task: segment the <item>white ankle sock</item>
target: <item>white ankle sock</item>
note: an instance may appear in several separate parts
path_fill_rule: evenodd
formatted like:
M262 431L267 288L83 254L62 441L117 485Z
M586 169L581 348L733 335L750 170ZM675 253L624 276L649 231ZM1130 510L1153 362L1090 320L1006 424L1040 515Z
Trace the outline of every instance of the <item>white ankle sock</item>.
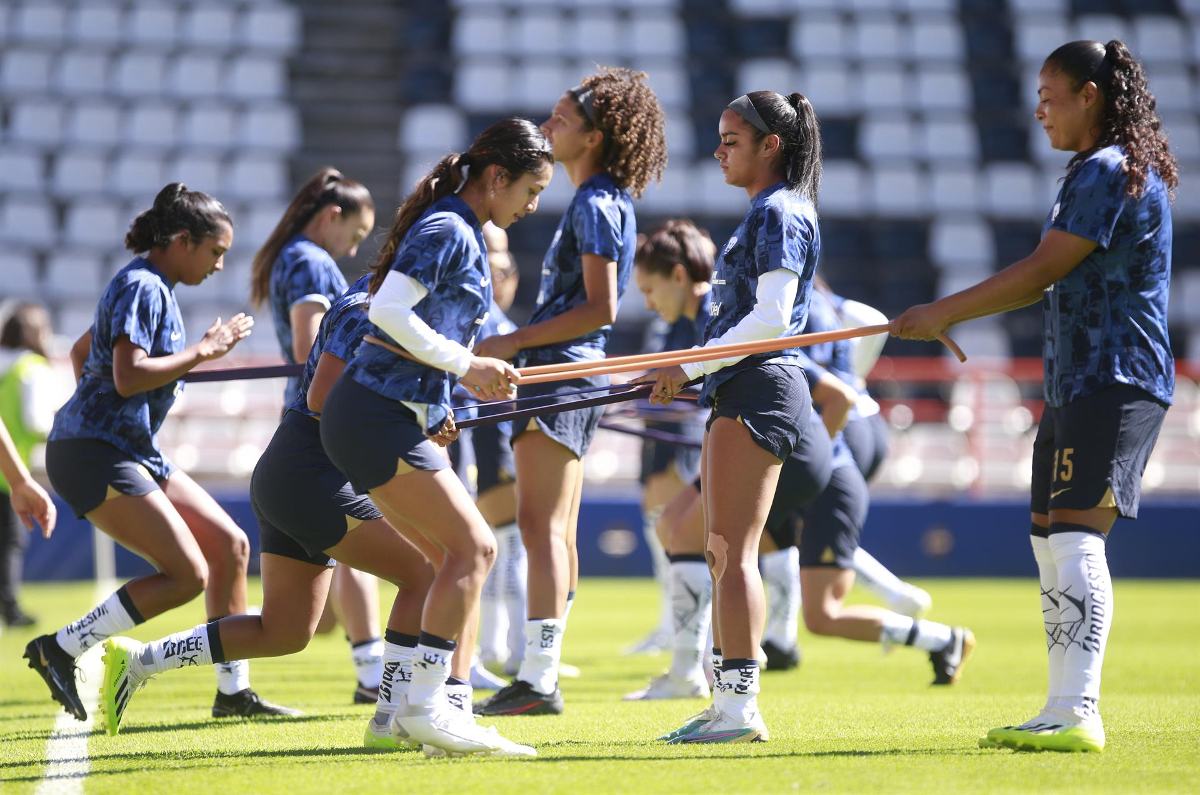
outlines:
M385 725L394 713L400 699L407 696L412 677L412 662L417 646L386 639L384 644L382 673L377 701L375 723L381 726ZM396 633L389 632L389 637L396 638Z
M58 630L55 636L56 642L68 655L77 658L94 645L110 637L131 629L143 620L122 587L112 594L82 617Z
M381 638L374 638L351 646L351 654L356 673L358 683L362 686L368 688L378 688L382 677L384 643Z
M423 633L413 656L412 679L408 689L408 701L410 705L420 707L431 707L445 703L445 682L448 677L451 659L454 652L454 642Z
M760 560L763 583L768 593L768 614L763 638L784 650L796 647L801 601L799 574L799 550L795 546L761 555Z
M759 680L760 670L756 660L730 660L723 663L721 677L714 690L714 702L723 713L747 722L757 710L756 696L759 692Z
M250 662L246 660L234 660L216 664L217 686L220 693L227 695L233 695L246 689L250 688Z
M558 676L558 668L561 657L565 619L551 619L532 619L526 622L526 650L517 678L528 683L539 693L552 694L557 686Z
M216 631L213 624L201 624L190 629L144 644L133 657L132 671L141 680L168 670L193 666L205 666L213 664L210 631Z
M712 583L707 564L702 561L676 559L670 563L671 587L673 607L672 650L671 675L680 678L690 678L702 675L702 662L711 622Z
M1043 711L1054 708L1057 703L1062 675L1065 646L1060 635L1059 603L1057 566L1047 538L1031 535L1030 540L1038 571L1041 596L1041 606L1048 658L1048 677L1047 700Z
M467 714L472 715L473 699L473 689L471 685L458 680L446 681L445 687L446 697L451 707Z
M952 637L952 628L945 624L924 620L918 620L896 613L889 613L884 617L880 637L880 641L886 649L898 645L907 645L932 652L943 650L950 642Z
M1112 584L1105 553L1105 539L1093 532L1052 532L1048 540L1057 567L1060 623L1059 634L1065 646L1061 680L1056 695L1067 700L1072 709L1094 710L1094 705L1085 705L1084 700L1099 701L1102 668L1106 644L1113 618L1114 604Z

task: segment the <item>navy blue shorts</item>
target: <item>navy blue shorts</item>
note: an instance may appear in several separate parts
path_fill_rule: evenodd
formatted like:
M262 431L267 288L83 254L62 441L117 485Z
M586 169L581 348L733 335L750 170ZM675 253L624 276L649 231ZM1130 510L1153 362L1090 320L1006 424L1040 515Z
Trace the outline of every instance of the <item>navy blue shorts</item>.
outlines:
M656 421L651 419L645 420L645 427L649 430L654 430L694 439L697 444L693 446L652 439L643 440L639 482L645 484L649 478L673 470L682 481L688 482L699 474L701 449L699 444L702 440L703 432L700 412L696 412L696 419L694 423Z
M539 430L572 452L577 459L583 457L589 448L605 409L602 405L543 415L532 419L515 420L512 435L513 444L528 430L530 423L535 423ZM574 396L565 396L560 400L552 399L556 396L582 389L606 386L610 383L607 376L592 376L592 377L530 385L518 388L518 398L545 397L547 405L578 398Z
M800 533L799 554L801 567L825 567L843 569L853 569L853 554L858 547L862 528L869 508L868 487L860 471L853 465L845 465L834 470L827 486L803 513L803 525Z
M251 502L260 526L262 551L318 565L333 565L332 559L323 552L339 543L348 532L348 518L361 521L379 519L383 516L368 497L356 493L345 477L332 463L322 447L319 420L290 410L284 417L256 466L251 479Z
M1096 507L1115 507L1122 518L1136 518L1140 501L1142 476L1159 434L1168 407L1142 389L1118 383L1059 407L1046 406L1034 441L1032 471L1031 512L1045 514L1054 509L1086 510Z
M856 464L868 483L872 480L886 458L889 447L887 424L880 413L865 418L854 414L842 430L843 438Z
M818 414L810 414L810 422L793 453L782 465L779 480L765 526L765 530L780 549L796 545L796 514L810 504L828 487L832 473L832 444L825 427Z
M48 477L56 493L63 498L79 518L83 518L114 495L143 496L160 488L165 481L157 480L144 465L130 458L129 454L103 441L92 439L60 439L47 442L45 452L45 466Z
M385 484L395 477L401 461L414 469L435 471L449 467L448 455L427 437L417 421L414 413L400 402L383 396L347 377L340 377L331 389L326 399L319 424L322 445L336 468L345 474L357 492L362 493Z
M476 476L476 493L481 496L494 488L515 482L515 466L511 444L511 422L500 422L476 427L470 429L472 436L471 441L474 453Z
M804 431L808 428L812 405L808 384L801 367L792 365L764 364L742 370L718 387L714 399L714 404L706 426L709 430L717 417L726 417L739 421L747 428L756 444L782 461L786 461L797 447Z

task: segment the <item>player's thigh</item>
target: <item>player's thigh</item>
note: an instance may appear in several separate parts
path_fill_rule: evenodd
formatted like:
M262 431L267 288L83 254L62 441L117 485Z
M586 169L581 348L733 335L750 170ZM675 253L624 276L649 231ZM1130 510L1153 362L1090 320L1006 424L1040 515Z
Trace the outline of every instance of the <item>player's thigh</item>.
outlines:
M707 498L708 515L706 519L709 534L720 533L731 552L744 559L757 555L759 536L764 526L778 481L781 460L757 444L743 424L729 417L718 417L711 426L708 435L708 457L704 488Z
M494 536L463 484L449 468L437 470L414 469L398 475L370 492L375 503L393 526L404 525L419 533L442 552L457 557L474 556L488 551L494 556L495 543Z
M199 576L202 580L207 570L202 551L183 518L168 499L163 491L157 490L138 496L121 495L110 498L87 514L86 519L123 546L149 561L160 571L170 576Z
M360 522L351 528L339 543L325 551L337 561L358 570L373 574L397 586L427 588L433 576L433 568L422 551L382 518Z
M249 543L245 533L211 495L182 470L175 470L163 486L163 491L187 524L207 559L226 557L233 553L248 555Z
M333 568L270 553L262 553L260 560L263 592L262 619L269 632L308 639L314 634L328 595Z
M567 448L544 433L530 430L523 433L516 440L513 447L517 473L517 505L518 521L523 533L547 531L565 533L574 507L577 483L583 463Z
M802 604L806 613L810 611L827 617L836 615L853 585L855 578L854 571L833 566L803 566L800 570Z

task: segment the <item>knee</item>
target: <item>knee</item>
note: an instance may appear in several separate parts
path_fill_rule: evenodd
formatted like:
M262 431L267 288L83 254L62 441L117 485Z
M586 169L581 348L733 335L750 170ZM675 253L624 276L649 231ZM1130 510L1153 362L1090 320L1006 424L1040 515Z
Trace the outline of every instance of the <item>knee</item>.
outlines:
M264 619L264 627L269 626L268 636L271 640L271 646L276 655L281 656L297 653L305 649L315 632L315 626L298 622L275 622L270 624Z
M833 635L833 627L836 617L826 604L812 604L805 602L802 609L805 625L808 631L816 635Z
M251 551L249 541L244 531L235 526L230 531L225 533L223 539L223 544L219 551L215 560L210 559L209 563L215 568L230 572L247 572Z
M177 605L187 602L204 592L207 586L209 578L209 569L204 559L199 557L187 561L186 565L169 574L174 586L175 601Z

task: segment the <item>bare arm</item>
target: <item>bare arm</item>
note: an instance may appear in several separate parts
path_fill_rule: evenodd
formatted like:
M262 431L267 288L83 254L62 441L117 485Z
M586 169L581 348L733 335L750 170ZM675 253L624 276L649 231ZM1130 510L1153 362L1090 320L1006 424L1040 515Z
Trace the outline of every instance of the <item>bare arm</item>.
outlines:
M318 414L322 412L324 402L330 390L346 366L346 361L328 353L322 352L307 393L307 404L309 409Z
M560 314L538 323L523 327L508 335L500 335L483 340L476 349L477 355L511 359L522 349L535 348L578 338L615 321L618 307L617 263L600 255L586 254L582 257L586 301Z
M158 388L179 379L201 362L222 357L242 339L249 335L253 324L253 318L240 313L224 324L219 319L208 329L201 341L176 354L153 357L125 337L118 338L113 351L113 379L116 390L123 398Z
M1059 230L1051 229L1033 253L972 287L929 304L912 307L892 322L892 333L903 338L933 340L951 325L971 319L1013 310L1034 302L1047 287L1066 276L1096 248L1096 242Z
M858 394L853 388L831 373L825 371L812 389L812 399L814 404L820 408L821 418L831 438L845 427L850 412L858 398Z
M302 301L293 305L289 311L292 333L291 345L294 361L298 363L306 362L318 333L320 323L326 312L328 307L316 301Z
M76 382L80 380L82 376L84 364L89 353L92 340L92 329L89 327L76 341L72 346L70 352L70 358Z
M12 506L27 528L32 529L34 520L41 525L43 536L49 539L56 522L56 508L43 488L32 479L24 463L19 457L6 426L0 420L0 471L10 485Z

